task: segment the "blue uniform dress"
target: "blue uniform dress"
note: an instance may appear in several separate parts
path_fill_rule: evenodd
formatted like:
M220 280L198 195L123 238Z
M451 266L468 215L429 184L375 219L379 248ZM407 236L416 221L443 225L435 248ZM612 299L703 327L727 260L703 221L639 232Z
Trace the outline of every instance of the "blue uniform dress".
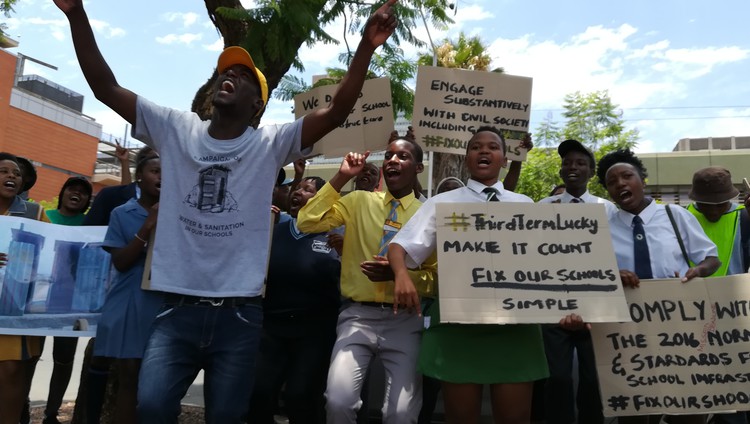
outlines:
M97 330L94 352L96 356L126 359L131 358L142 358L146 343L150 334L151 326L163 302L162 292L154 292L141 289L141 284L146 256L145 249L132 267L123 272L117 271L105 301ZM104 243L105 247L120 248L125 247L134 237L149 213L133 198L113 210Z

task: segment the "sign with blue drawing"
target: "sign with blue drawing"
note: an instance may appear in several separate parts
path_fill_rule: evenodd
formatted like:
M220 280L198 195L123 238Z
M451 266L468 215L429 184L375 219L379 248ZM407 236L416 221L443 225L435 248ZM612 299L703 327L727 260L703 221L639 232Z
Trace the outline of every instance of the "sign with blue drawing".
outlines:
M0 221L0 251L8 256L5 266L0 268L0 334L48 335L65 336L93 336L98 318L110 279L110 256L102 247L107 227L78 227L58 225L16 217L3 217Z

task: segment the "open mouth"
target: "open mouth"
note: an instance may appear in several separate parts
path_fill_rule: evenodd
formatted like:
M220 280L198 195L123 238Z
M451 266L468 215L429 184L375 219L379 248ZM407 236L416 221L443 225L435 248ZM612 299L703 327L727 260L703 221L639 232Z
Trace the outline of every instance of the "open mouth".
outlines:
M73 202L80 202L81 199L79 195L71 195L69 199Z
M627 190L624 190L620 192L619 195L620 200L624 202L632 198L633 197L632 192L631 192Z
M5 188L6 187L15 189L17 187L17 183L15 181L9 180L3 184Z
M483 157L485 156L478 158L477 164L481 167L486 167L490 165L491 165L491 161L489 157Z
M387 168L384 173L385 176L389 178L392 178L400 176L401 174L400 170L395 168Z
M298 206L300 205L302 200L300 196L298 195L292 195L290 199L290 206Z
M235 87L233 82L231 80L227 79L222 82L220 86L220 91L232 94L235 90Z

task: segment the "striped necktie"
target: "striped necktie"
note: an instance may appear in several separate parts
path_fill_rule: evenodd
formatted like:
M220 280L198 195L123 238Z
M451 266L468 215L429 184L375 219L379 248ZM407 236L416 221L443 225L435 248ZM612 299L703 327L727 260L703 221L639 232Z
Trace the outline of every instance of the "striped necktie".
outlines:
M487 187L482 190L482 192L486 194L486 201L489 202L497 202L499 201L498 194L498 190L493 187Z
M391 205L391 209L384 224L383 235L379 247L378 256L386 256L388 249L388 245L395 235L399 229L392 230L386 228L389 222L398 222L397 209L400 204L400 200L394 199L390 201Z

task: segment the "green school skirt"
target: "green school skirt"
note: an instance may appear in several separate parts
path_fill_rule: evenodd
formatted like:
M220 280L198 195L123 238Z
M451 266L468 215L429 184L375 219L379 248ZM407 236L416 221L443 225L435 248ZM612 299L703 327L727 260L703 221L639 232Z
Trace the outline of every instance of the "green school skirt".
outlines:
M429 312L433 325L424 331L419 358L419 369L423 374L436 379L452 383L465 383L488 384L532 382L549 376L540 324L514 324L504 325L482 324L442 324L436 323L439 314L436 301Z

